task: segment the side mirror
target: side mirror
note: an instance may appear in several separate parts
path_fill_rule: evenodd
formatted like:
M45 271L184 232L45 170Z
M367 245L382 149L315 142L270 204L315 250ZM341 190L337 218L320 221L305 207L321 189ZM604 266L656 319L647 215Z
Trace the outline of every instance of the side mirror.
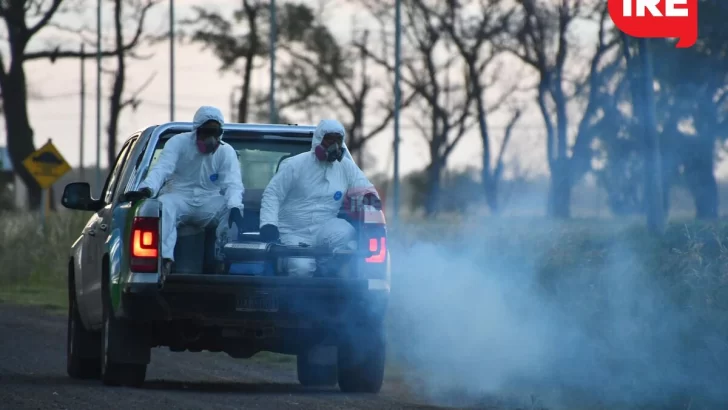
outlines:
M62 200L62 205L69 209L88 211L98 211L103 205L100 200L94 200L91 196L91 191L90 184L85 182L76 182L67 184L64 190Z

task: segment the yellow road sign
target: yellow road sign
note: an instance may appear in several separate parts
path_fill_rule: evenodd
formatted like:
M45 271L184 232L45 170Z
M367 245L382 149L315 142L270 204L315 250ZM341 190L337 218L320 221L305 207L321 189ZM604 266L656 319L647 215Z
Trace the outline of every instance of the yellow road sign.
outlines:
M52 143L50 139L46 144L23 160L23 164L43 189L47 189L60 178L65 174L71 170L70 166Z

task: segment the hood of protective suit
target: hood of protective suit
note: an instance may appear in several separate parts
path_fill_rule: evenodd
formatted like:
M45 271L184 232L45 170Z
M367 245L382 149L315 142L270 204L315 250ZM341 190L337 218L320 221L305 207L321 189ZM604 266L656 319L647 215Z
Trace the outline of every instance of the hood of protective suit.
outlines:
M344 150L344 157L353 160L346 144L346 130L342 123L337 120L331 119L325 119L320 121L313 133L312 146L311 150L315 151L316 146L320 145L323 140L324 135L328 133L340 133L343 137L342 147Z
M219 122L221 125L225 125L224 118L222 113L218 108L210 106L201 106L195 113L193 119L193 131L196 130L206 122L212 120Z

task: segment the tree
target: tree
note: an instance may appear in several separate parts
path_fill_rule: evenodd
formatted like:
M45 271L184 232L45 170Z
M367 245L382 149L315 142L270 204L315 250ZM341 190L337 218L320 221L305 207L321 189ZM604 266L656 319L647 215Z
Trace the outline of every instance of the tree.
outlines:
M728 134L724 131L727 119L728 63L724 56L728 46L725 28L722 22L728 13L728 5L712 0L701 0L699 20L702 35L696 46L686 49L675 49L673 40L651 41L655 61L661 62L654 65L656 88L655 94L657 119L659 125L662 163L663 207L669 209L669 187L679 184L684 185L694 198L697 219L712 219L718 217L718 193L714 170L717 142L728 138ZM641 110L645 105L641 88L639 49L634 41L625 37L622 50L626 64L624 77L617 80L614 105L627 103L631 109L621 115L615 115L612 123L619 124L619 138L604 139L601 149L609 154L604 169L604 182L610 196L612 211L619 214L648 211L644 184L645 172L643 133L640 120L644 115Z
M451 81L452 64L455 60L449 43L444 35L441 27L435 25L435 16L419 1L406 2L404 7L408 25L404 28L405 37L415 50L415 57L404 59L403 65L409 76L407 82L421 99L419 105L422 113L413 117L412 122L419 130L429 145L430 163L427 167L428 181L428 193L425 209L427 216L437 212L441 191L441 177L450 155L473 123L468 121L471 117L471 109L474 98L472 88L468 86L467 70L463 69L462 81L453 85ZM438 64L436 55L438 51L445 51L444 63Z
M605 77L603 67L605 55L618 44L618 38L609 38L605 29L608 16L606 3L600 4L597 10L599 25L598 43L590 61L587 84L581 91L589 92L583 115L577 125L575 143L569 147L569 108L570 95L566 92L570 83L566 69L567 60L576 51L568 39L572 24L576 19L590 16L593 12L578 0L560 0L556 3L536 0L520 0L521 10L514 19L513 40L505 42L505 48L535 70L539 78L537 100L546 130L547 159L551 175L548 206L548 215L559 218L568 218L570 214L571 190L583 175L591 169L592 146L595 136L595 128L592 123L600 118L601 93L595 91L603 84Z
M385 130L394 117L394 104L390 90L394 89L390 76L387 82L372 81L372 60L366 51L371 47L369 28L358 32L352 21L352 42L342 46L321 21L321 17L315 17L311 14L312 19L302 32L289 32L284 34L287 39L304 38L300 43L286 42L279 47L289 56L288 61L283 63L278 75L280 88L287 96L286 100L281 102L281 106L299 109L330 110L344 123L347 131L347 146L361 168L368 168L368 164L364 157L366 143ZM415 97L413 92L403 98L401 107L407 107ZM377 93L391 96L373 103ZM287 23L284 27L296 27ZM289 16L294 14L289 12L284 14ZM305 7L299 5L286 7Z
M647 218L647 224L650 231L657 233L663 232L666 219L665 215L664 196L662 188L662 162L656 120L654 97L654 83L651 52L646 41L640 39L636 52L630 48L626 35L622 33L623 51L627 65L628 79L632 96L632 106L633 116L639 126L637 133L640 137L640 152L644 165L642 169L644 180L643 188L644 208Z
M3 105L9 154L13 163L18 164L35 150L33 135L28 113L28 85L25 70L25 63L35 60L48 59L55 61L60 58L69 58L90 57L95 54L83 54L79 51L62 51L60 45L54 48L29 51L28 46L36 35L47 26L56 15L69 11L69 7L63 8L62 5L69 3L62 0L14 0L0 3L0 16L4 19L8 34L8 55L0 55L0 91ZM31 210L39 208L41 203L41 190L29 172L23 167L17 167L17 172L27 188ZM141 25L131 41L123 46L126 51L137 44L141 36ZM102 52L104 57L113 56L116 50Z
M507 87L490 107L487 103L486 94L500 82L499 68L492 70L490 81L485 78L488 70L492 67L502 51L493 46L494 40L505 33L509 19L513 12L513 8L505 8L502 0L488 1L478 0L465 3L453 0L436 3L438 11L428 8L432 14L436 15L440 23L459 53L467 71L467 81L475 100L475 114L477 118L478 128L483 148L481 168L481 182L486 201L492 213L499 212L498 193L498 186L503 174L504 162L504 154L510 140L513 128L521 116L522 110L514 109L506 126L499 150L495 155L495 160L493 164L492 139L488 121L489 115L501 108L506 101L510 98L517 87ZM419 7L426 7L422 0L417 0Z
M719 203L718 189L714 171L716 152L716 142L728 138L728 134L725 130L728 122L728 61L725 54L728 49L728 32L723 23L728 14L728 4L714 0L701 0L699 19L701 38L695 46L688 49L676 49L673 41L661 41L653 44L655 61L669 61L670 64L655 64L655 77L659 87L656 96L663 137L666 141L669 171L667 184L680 177L694 198L696 217L700 219L714 219L718 217Z
M474 98L471 88L467 83L467 71L462 66L453 69L460 81L452 82L453 65L458 57L453 51L444 31L428 6L416 0L405 0L402 5L403 13L402 33L403 37L402 64L402 81L416 96L409 111L415 110L415 114L411 117L412 125L419 130L428 145L430 161L426 168L428 186L424 213L431 215L438 211L441 192L442 174L447 166L447 162L454 149L474 123L471 110ZM392 24L391 5L385 1L373 0L368 6L383 27ZM386 56L381 56L372 50L359 45L359 49L366 53L371 59L390 73L394 71L393 65ZM392 41L388 35L380 41Z
M220 72L232 72L242 77L241 91L238 102L236 118L237 122L247 122L250 114L249 106L253 95L252 80L252 74L256 67L257 59L264 57L268 50L269 45L266 39L266 30L270 29L266 23L268 15L269 5L265 0L242 0L241 9L235 10L231 20L216 12L211 12L207 8L199 6L194 7L195 18L183 21L182 24L191 27L193 31L188 35L182 33L182 37L187 37L190 42L202 45L203 49L210 50L217 56L221 63ZM234 28L243 28L237 33ZM242 59L242 67L238 64Z
M115 71L111 94L109 98L109 121L107 131L108 140L107 149L107 158L108 164L114 164L117 154L117 143L118 125L121 114L125 108L130 107L135 111L141 102L138 97L139 93L148 86L156 73L152 74L129 98L124 99L124 92L126 80L126 73L127 55L134 57L131 49L125 49L124 42L123 24L125 20L123 10L125 4L132 7L132 15L127 18L133 21L138 21L139 26L143 27L147 12L158 2L154 0L114 0L114 40L116 51L115 57L117 66Z

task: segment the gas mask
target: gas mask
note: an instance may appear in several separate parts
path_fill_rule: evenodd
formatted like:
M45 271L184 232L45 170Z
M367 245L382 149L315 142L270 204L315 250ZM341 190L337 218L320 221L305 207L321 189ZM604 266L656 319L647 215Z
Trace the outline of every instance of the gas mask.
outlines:
M326 161L331 163L335 161L341 161L344 153L343 142L343 137L337 133L335 134L327 134L319 145L315 149L315 154L318 160L322 161ZM332 136L342 142L341 143L333 141L326 137L329 137Z
M208 127L204 126L197 129L197 137L196 144L200 153L205 154L211 154L215 152L220 145L222 130L220 127Z

